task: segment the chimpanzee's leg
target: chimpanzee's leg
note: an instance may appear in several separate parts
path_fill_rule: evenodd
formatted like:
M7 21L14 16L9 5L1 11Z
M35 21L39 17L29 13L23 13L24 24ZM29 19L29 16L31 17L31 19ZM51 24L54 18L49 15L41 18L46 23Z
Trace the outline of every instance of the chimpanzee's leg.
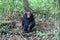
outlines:
M28 32L28 27L26 26L24 26L23 29L24 32Z
M29 31L32 32L34 27L34 25L31 25Z

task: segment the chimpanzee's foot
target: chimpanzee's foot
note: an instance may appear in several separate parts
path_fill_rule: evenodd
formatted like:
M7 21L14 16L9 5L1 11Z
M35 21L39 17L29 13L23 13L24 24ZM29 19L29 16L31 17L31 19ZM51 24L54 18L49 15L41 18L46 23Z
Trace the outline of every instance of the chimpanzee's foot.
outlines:
M29 31L25 31L22 33L28 33L33 32L31 30Z
M27 33L27 31L23 31L23 33Z
M29 30L28 33L33 32L33 30Z
M23 33L29 33L34 31L31 29L26 31L24 29Z

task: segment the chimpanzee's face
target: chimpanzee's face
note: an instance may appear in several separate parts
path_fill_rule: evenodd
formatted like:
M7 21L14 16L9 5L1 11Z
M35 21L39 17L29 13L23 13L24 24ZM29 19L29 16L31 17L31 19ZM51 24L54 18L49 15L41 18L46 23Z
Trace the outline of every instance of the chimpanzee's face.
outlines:
M29 12L27 12L27 18L30 18L31 17L31 13Z

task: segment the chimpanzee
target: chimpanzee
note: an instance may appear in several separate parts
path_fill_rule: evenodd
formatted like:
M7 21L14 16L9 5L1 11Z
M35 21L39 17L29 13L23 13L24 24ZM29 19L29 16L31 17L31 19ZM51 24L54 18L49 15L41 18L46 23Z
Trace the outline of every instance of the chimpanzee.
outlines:
M31 32L35 25L35 21L34 16L32 13L33 12L26 12L23 17L22 22L22 24L24 32Z

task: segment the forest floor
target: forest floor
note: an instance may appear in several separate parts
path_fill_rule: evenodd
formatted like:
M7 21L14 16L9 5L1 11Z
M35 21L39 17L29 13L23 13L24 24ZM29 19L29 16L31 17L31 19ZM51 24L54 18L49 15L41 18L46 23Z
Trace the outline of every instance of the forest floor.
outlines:
M0 21L0 40L59 40L59 38L57 38L58 36L57 35L59 35L59 33L60 32L59 29L57 29L55 24L55 20L46 20L46 21L42 21L42 20L36 21L36 24L33 32L30 32L30 33L23 33L23 30L22 29L21 21L18 20L11 21L11 20L10 21L3 21L4 22ZM11 27L11 29L10 28ZM5 22L5 23L4 23ZM2 24L1 23L2 23Z

